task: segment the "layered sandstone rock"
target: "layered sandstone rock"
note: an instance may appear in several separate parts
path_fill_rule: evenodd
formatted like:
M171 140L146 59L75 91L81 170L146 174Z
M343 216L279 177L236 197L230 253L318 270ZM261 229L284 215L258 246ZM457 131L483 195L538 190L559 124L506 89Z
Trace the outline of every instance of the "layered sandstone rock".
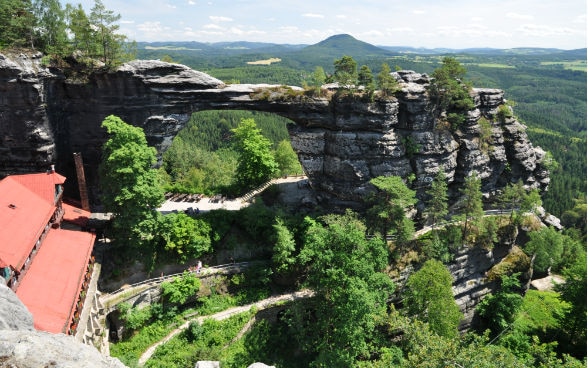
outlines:
M465 177L475 171L482 178L483 190L488 197L508 183L522 180L526 186L546 190L549 183L549 173L541 163L544 156L542 149L533 146L527 137L524 126L512 118L501 121L496 116L497 110L505 102L502 90L490 89L473 89L472 94L477 108L469 112L465 124L456 131L450 131L434 113L427 93L428 75L405 71L394 73L402 88L393 98L370 100L353 97L320 98L300 95L292 97L280 92L283 87L266 85L227 85L215 78L181 65L155 61L136 61L125 64L114 72L95 72L84 81L73 81L63 77L58 71L43 68L38 57L0 55L0 153L0 176L12 173L44 170L52 163L69 178L70 194L77 191L72 153L81 152L84 159L91 198L96 204L98 183L97 168L101 158L101 147L107 137L100 125L105 116L118 115L126 122L143 128L150 143L161 153L170 145L173 138L185 125L193 112L211 109L245 109L272 112L286 117L295 122L290 131L292 144L314 189L323 203L358 204L370 189L369 179L381 175L414 176L418 197L423 198L424 192L437 171L445 170L450 186L450 198L456 199ZM491 123L492 134L488 141L481 145L479 120L483 118Z

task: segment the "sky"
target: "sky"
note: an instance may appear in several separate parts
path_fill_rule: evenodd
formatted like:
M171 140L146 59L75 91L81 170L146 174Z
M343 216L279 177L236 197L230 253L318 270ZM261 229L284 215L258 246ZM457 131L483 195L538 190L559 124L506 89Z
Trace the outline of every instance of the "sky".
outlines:
M336 34L349 34L362 41L381 46L404 46L434 48L458 48L487 47L496 48L537 47L567 49L585 48L587 44L586 0L341 0L101 0L106 8L120 14L120 32L135 41L186 41L209 42L244 41L286 44L314 44ZM95 0L61 0L62 3L81 4L88 14Z

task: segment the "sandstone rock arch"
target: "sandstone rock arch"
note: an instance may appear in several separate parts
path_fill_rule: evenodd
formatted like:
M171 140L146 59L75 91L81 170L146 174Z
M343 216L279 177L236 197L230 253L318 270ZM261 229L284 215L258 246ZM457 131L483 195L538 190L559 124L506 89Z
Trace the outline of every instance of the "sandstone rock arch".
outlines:
M104 117L113 114L132 124L143 128L150 142L161 153L187 122L193 112L215 109L232 109L266 111L286 117L297 125L290 127L291 142L313 187L326 199L344 204L360 201L368 187L367 183L373 177L381 175L415 176L420 195L438 169L445 170L454 194L467 175L476 170L483 180L483 190L489 194L512 180L522 180L528 186L546 189L549 182L548 172L541 164L543 151L529 143L523 126L513 118L502 122L492 118L503 101L503 91L494 89L473 89L476 109L470 112L463 128L457 132L436 128L426 91L429 77L412 72L396 73L403 89L392 99L369 101L354 99L302 97L288 91L296 91L296 87L245 84L225 85L222 81L184 66L157 61L135 61L125 64L115 72L96 72L83 81L73 81L54 71L41 68L38 61L25 58L16 60L0 57L0 88L9 98L0 99L0 129L3 133L0 150L6 154L0 159L0 174L41 170L53 164L76 184L72 154L79 151L83 155L91 195L97 187L97 168L106 134L100 126ZM478 120L482 115L492 119L492 137L489 150L480 149ZM409 143L418 149L407 149Z

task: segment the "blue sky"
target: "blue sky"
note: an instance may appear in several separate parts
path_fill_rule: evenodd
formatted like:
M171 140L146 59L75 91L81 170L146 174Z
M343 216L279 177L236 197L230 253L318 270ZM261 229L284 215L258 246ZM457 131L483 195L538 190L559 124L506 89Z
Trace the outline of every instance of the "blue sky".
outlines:
M510 48L515 47L548 47L571 49L586 47L586 0L402 0L297 0L102 0L105 7L121 15L120 30L131 39L138 41L188 41L209 42L232 41L253 41L298 44L314 44L334 34L347 33L363 41L377 45L396 46L461 48L478 47ZM94 0L63 1L81 5L89 13Z

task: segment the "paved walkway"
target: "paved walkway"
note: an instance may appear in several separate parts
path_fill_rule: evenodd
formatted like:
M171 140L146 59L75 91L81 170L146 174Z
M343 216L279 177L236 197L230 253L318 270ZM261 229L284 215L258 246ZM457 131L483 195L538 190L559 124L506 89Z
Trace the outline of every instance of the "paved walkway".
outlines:
M160 212L165 214L175 211L184 211L190 208L195 210L197 209L202 212L206 212L212 210L223 209L236 211L251 204L247 201L243 201L241 197L233 200L213 201L210 197L205 197L197 202L175 202L167 199L158 210ZM304 176L293 176L291 177L275 179L273 181L276 185L301 182L308 179Z
M166 343L181 332L189 327L191 323L195 321L201 324L206 319L223 320L240 313L248 311L253 307L255 307L259 310L267 309L279 302L288 301L292 301L304 298L308 298L313 296L315 292L308 290L296 291L298 292L289 293L271 297L248 305L231 308L212 315L196 317L187 321L183 324L175 329L166 336L163 339L152 345L141 355L138 361L138 366L143 366L152 356L158 347Z

